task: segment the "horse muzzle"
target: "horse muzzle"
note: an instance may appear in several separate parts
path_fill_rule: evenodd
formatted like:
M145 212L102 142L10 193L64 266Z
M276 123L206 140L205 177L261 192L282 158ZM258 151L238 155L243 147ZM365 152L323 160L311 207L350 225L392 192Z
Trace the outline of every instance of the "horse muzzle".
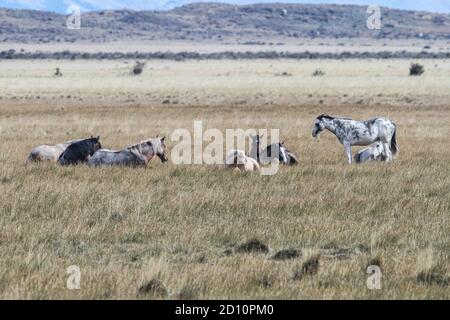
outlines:
M164 163L168 161L168 157L165 155L159 155L158 153L158 156L160 159L162 163Z

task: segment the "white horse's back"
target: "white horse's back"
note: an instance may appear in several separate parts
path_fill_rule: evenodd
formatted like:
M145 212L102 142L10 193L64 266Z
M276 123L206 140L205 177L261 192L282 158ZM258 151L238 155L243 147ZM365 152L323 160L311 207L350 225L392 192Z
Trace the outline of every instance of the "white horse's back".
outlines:
M260 167L258 163L255 159L252 158L247 156L244 151L240 150L232 150L230 151L229 151L226 158L226 162L225 162L227 166L233 168L237 168L243 171L259 171Z
M76 138L75 140L71 140L64 143L53 145L41 145L36 147L31 151L27 161L46 161L57 162L60 156L72 143L77 142L82 140Z
M42 146L35 147L31 152L28 158L29 161L49 161L56 162L64 150L60 148L54 146L46 145L40 145Z

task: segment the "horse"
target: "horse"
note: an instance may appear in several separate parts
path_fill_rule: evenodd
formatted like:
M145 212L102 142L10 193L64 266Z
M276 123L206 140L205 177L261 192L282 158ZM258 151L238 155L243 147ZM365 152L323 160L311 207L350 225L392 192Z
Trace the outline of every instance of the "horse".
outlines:
M257 161L254 159L248 156L241 150L232 150L228 152L226 159L226 165L230 168L234 168L240 171L259 171L260 167Z
M68 146L75 142L81 141L81 139L75 139L77 140L72 140L62 143L54 145L41 145L34 148L29 155L27 160L31 162L33 161L35 162L44 161L57 162L61 154L66 150Z
M399 150L396 139L396 124L389 119L385 118L375 118L365 121L357 121L345 118L337 118L323 114L316 118L312 132L312 135L315 139L320 133L326 129L333 133L344 146L347 156L349 165L352 163L352 157L351 146L367 146L377 141L382 142L386 159L386 162L392 161L394 156L398 153Z
M378 141L368 147L361 150L355 155L355 161L356 163L360 163L372 161L384 161L386 160L384 148L382 143Z
M63 166L74 165L87 162L92 155L98 150L102 148L100 141L99 142L100 137L91 137L91 138L72 143L67 148L60 156L58 160L58 163Z
M266 154L268 159L275 159L277 153L278 155L278 159L281 163L289 165L297 165L298 163L298 158L291 152L285 148L284 143L274 143L266 148ZM275 156L271 156L273 151L275 151Z
M260 145L262 136L258 135L254 136L255 135L250 135L252 142L252 149L251 154L252 158L256 159L258 163L261 163L261 152L262 154L263 160L266 159L270 160L274 160L278 154L278 159L281 163L291 165L297 165L299 162L297 156L290 151L285 148L284 143L276 143L271 145L267 147L265 151L261 149ZM271 155L273 150L275 154Z
M88 166L130 166L134 167L141 166L146 167L151 160L156 154L164 164L168 159L165 154L167 149L165 142L165 137L162 138L149 139L125 148L121 150L117 150L101 149L94 153L94 154L88 161Z

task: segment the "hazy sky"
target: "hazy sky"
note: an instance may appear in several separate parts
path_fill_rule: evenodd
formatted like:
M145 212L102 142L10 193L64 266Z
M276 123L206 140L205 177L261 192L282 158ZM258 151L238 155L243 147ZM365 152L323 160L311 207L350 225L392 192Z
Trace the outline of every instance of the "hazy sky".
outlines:
M81 7L86 10L117 9L127 8L138 10L148 10L169 9L186 3L201 2L193 0L0 0L0 7L45 10L60 12L65 12L67 7L72 3L77 4ZM224 2L236 4L263 3L275 2L298 3L329 3L350 4L365 5L376 4L389 7L413 10L422 10L438 12L450 13L450 0L277 0L209 0L209 2Z

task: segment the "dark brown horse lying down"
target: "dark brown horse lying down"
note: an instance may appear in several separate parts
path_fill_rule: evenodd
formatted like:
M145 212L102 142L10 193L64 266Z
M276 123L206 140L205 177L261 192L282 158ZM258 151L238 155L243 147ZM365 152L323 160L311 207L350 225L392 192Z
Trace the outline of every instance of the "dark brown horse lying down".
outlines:
M91 137L91 138L72 143L67 148L61 155L58 160L58 164L65 166L70 165L74 165L82 163L86 163L89 159L97 150L101 149L101 145L98 137Z
M165 137L163 138L150 139L126 148L122 150L117 150L99 149L89 160L87 165L92 166L147 166L150 160L156 156L158 156L162 162L166 162L168 160L165 154L167 147L165 143Z

